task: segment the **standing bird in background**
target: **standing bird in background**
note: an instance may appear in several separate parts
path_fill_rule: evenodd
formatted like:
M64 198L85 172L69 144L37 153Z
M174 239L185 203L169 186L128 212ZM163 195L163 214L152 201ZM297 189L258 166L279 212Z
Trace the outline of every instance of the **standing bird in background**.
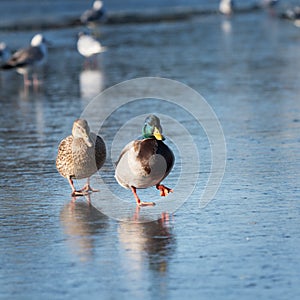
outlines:
M264 10L265 8L271 16L276 16L277 13L275 9L279 1L277 0L261 0L261 6Z
M6 44L7 43L1 42L0 45L0 66L7 62L8 58L9 59L11 55L11 53Z
M167 196L173 190L161 184L164 178L166 178L170 172L174 164L175 159L173 153L168 146L164 144L163 140L162 131L159 118L154 115L150 115L146 118L142 133L143 131L143 136L141 140L135 140L126 145L122 151L116 164L115 177L118 183L123 187L131 190L138 206L147 206L156 204L152 202L142 202L136 193L136 189L143 189L154 186L159 190L161 196Z
M102 138L91 132L87 121L83 119L78 119L73 123L72 134L61 141L61 142L58 148L58 152L56 160L56 167L59 173L68 180L72 190L72 196L82 196L88 194L89 191L98 191L91 188L90 185L89 178L101 168L105 161L106 157L106 149L105 144ZM83 179L87 177L87 184L81 189L77 191L74 186L73 179Z
M47 43L48 43L42 34L37 34L32 38L30 47L21 49L14 53L1 68L4 69L11 69L15 68L19 74L22 74L24 79L24 86L32 84L28 78L28 74L30 69L34 69L38 66L42 65L46 61L47 57ZM38 85L39 83L38 78L36 72L33 75L33 85Z
M263 7L272 7L278 4L279 1L277 0L261 0L261 3Z
M91 9L87 10L81 15L80 20L82 24L86 25L90 23L94 23L103 21L105 18L105 10L103 4L103 2L99 0L95 0Z
M300 27L300 6L295 6L295 7L287 9L286 11L281 14L281 18L287 19L293 22L296 27Z
M234 5L233 0L220 0L219 9L220 13L221 13L225 15L231 15L233 12Z
M107 48L102 46L101 43L94 38L89 34L88 33L80 32L78 35L77 48L78 52L83 56L90 60L97 54L104 52ZM96 66L96 62L94 59L94 63Z

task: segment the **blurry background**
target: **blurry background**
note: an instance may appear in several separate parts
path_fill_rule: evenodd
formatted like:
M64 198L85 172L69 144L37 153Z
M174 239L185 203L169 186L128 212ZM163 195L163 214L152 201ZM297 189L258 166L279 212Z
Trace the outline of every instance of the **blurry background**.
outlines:
M28 45L33 35L41 31L51 43L47 63L38 71L43 82L38 88L24 87L22 77L14 71L0 72L0 184L1 188L0 219L0 298L7 299L87 299L125 298L198 299L212 297L216 299L295 299L299 294L299 247L300 207L299 203L300 137L300 30L295 22L281 18L282 13L300 3L296 1L281 1L273 8L253 9L254 1L235 1L237 12L230 16L218 14L218 1L162 1L104 1L107 15L117 22L100 24L88 28L75 22L85 10L92 6L92 1L26 1L0 1L0 39L13 51ZM227 145L227 167L223 182L214 200L203 210L198 209L200 193L208 177L210 169L209 159L210 147L204 133L200 132L198 141L201 152L202 171L199 178L199 187L169 221L140 224L121 223L108 218L81 199L71 204L69 185L55 170L55 158L60 140L71 133L72 124L92 98L104 89L125 80L142 76L160 76L180 81L195 89L205 98L215 111L222 125ZM87 30L108 49L96 57L97 64L92 68L86 66L86 60L76 50L78 31ZM120 113L117 123L108 124L102 137L111 142L110 130L127 122L133 112ZM150 189L141 193L144 199L159 201L157 191ZM127 201L135 202L130 192L120 188L120 195ZM175 172L168 177L170 185L176 181ZM180 120L181 114L174 110L171 117ZM101 197L101 193L91 195L92 200ZM156 22L149 21L149 14L156 17ZM116 182L111 180L111 188L117 187ZM136 136L140 136L140 128L136 128Z

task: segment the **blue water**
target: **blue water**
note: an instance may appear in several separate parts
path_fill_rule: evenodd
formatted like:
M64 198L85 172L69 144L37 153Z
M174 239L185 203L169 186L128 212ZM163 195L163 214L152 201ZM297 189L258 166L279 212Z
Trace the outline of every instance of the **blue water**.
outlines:
M140 24L103 25L94 32L109 50L99 56L96 70L84 70L84 60L76 51L76 34L82 27L43 30L44 34L52 41L47 65L41 70L42 86L36 91L31 87L24 89L21 76L13 72L0 73L1 124L0 129L0 179L2 195L0 209L0 299L145 299L297 299L300 292L300 258L299 251L300 203L299 173L300 167L299 135L300 123L300 50L300 30L291 23L280 19L264 10L251 13L237 14L230 19L217 15L200 16L183 21ZM104 89L123 81L145 76L159 76L179 81L200 92L214 110L223 128L227 150L226 169L222 183L213 200L203 209L199 209L199 200L210 169L209 143L201 130L197 142L202 153L198 187L183 205L166 220L143 223L121 222L106 216L82 197L71 203L69 184L55 170L55 158L60 140L70 133L72 124L93 97ZM30 30L22 31L2 31L0 37L13 49L26 45L35 32ZM131 112L124 111L115 122L106 124L105 139L109 142L117 124L126 123ZM118 190L128 203L134 205L133 196L108 177L110 188ZM79 1L56 1L53 5L67 8L71 5L77 5L71 16L87 5ZM141 192L141 196L150 198L160 203L156 189ZM112 10L124 10L124 1L110 1ZM91 202L99 203L102 191L91 195ZM176 167L167 182L176 184ZM199 5L216 6L217 1L201 1ZM183 114L175 109L171 117L180 120ZM13 5L5 1L6 11L15 9ZM128 1L132 10L138 1ZM102 175L107 176L109 166L105 166ZM139 217L134 208L131 220ZM162 1L162 6L169 5L169 1ZM49 5L53 2L44 1L43 5ZM29 6L37 2L29 1ZM150 7L152 2L144 4Z

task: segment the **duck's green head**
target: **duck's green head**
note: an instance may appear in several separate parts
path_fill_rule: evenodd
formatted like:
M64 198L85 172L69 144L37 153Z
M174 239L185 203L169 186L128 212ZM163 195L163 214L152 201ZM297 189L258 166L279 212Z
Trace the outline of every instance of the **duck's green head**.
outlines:
M144 139L145 138L153 138L153 137L158 140L164 140L164 138L162 134L162 129L160 124L160 120L157 116L153 115L149 115L145 120L145 124L142 131Z
M90 129L88 124L86 120L82 119L78 119L73 123L72 134L74 138L82 138L88 147L92 147L93 146L92 142L90 138Z

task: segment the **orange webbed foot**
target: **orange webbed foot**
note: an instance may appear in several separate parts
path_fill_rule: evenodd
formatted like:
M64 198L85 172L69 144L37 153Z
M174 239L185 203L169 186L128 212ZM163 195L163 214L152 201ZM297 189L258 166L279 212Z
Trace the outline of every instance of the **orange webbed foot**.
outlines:
M82 192L86 193L91 192L99 192L99 191L98 189L94 189L88 184L87 184L79 191Z
M157 184L156 187L160 192L160 196L163 196L164 197L168 195L168 194L173 192L173 190L172 189L165 186L161 184Z

